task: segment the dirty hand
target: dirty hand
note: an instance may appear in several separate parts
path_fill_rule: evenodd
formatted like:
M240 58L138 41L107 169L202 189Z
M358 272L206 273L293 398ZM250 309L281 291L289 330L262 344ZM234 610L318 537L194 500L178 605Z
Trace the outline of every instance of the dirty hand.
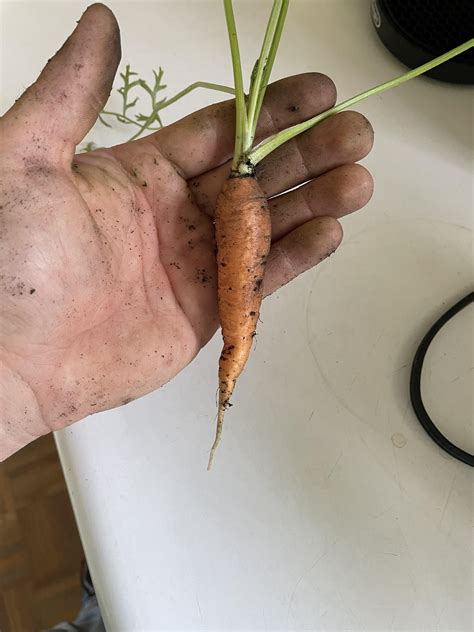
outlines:
M228 162L233 149L234 109L232 101L210 106L139 141L74 156L75 149L95 122L108 97L120 57L119 29L112 13L101 4L87 9L71 37L45 68L38 79L0 120L0 158L2 165L0 204L2 238L0 260L0 359L2 363L0 403L0 458L4 458L38 436L65 426L92 413L122 404L160 387L187 365L218 328L213 222L213 210L217 194L230 168ZM338 218L363 206L372 194L372 178L366 170L353 162L363 158L371 148L373 136L369 123L359 114L347 111L331 118L271 155L256 171L263 189L269 198L307 181L305 185L272 200L273 245L263 283L267 295L336 250L342 235ZM331 107L335 101L335 85L324 75L309 73L280 80L269 87L258 132L261 138Z

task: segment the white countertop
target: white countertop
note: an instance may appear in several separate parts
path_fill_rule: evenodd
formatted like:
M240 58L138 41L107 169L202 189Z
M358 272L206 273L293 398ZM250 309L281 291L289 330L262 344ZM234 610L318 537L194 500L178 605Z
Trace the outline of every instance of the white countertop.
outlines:
M213 437L220 334L178 378L158 392L119 409L93 416L56 436L85 550L109 630L471 630L472 550L469 528L472 512L472 471L440 451L422 431L408 403L408 372L416 346L434 318L469 290L471 278L472 166L472 91L422 78L360 105L360 110L372 121L376 134L375 148L365 163L375 176L375 195L365 211L343 220L346 238L337 254L265 302L256 349L238 386L212 472L206 472L207 455ZM221 2L111 2L122 28L124 59L146 74L161 64L171 93L197 79L230 83L231 73ZM369 3L364 0L293 0L274 76L317 69L334 77L342 99L400 73L404 68L380 45L369 19ZM32 80L71 29L86 3L2 3L3 54L1 110ZM428 407L450 437L472 451L470 385L469 308L441 332L427 358L424 385ZM238 17L246 68L250 69L260 43L269 2L239 2ZM168 121L216 98L203 91L184 100L166 114ZM100 128L91 135L100 142L111 138Z

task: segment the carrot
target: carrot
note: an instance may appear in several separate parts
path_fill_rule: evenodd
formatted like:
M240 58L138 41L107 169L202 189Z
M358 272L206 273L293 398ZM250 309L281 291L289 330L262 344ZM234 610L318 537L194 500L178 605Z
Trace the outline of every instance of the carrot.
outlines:
M225 411L230 405L230 399L236 383L248 359L256 329L262 300L262 285L265 266L271 243L271 224L268 203L254 175L241 175L233 173L226 181L217 200L215 224L217 251L218 307L224 345L219 360L219 385L218 414L216 435L209 457L208 469L210 469L215 451L220 439Z

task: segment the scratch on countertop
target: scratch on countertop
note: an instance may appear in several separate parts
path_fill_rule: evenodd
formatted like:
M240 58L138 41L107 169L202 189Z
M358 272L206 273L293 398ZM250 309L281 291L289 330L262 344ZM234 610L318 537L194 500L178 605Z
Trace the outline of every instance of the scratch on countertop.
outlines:
M380 404L381 399L381 395L379 394L377 398L377 400L374 413L376 418L377 418Z
M440 622L446 608L444 605L440 611L438 618L437 616L436 627L437 632L439 629Z
M395 629L393 627L395 620L396 613L395 615L395 612L392 616L392 619L390 625L390 630L391 630Z
M374 350L375 349L382 338L385 332L385 329L382 329L382 330L375 341L374 342L372 346L372 350Z
M396 373L407 367L408 367L408 363L406 363L404 364L399 367L394 369L393 372Z
M311 345L311 335L309 330L310 324L309 314L310 308L310 304L308 299L308 303L305 309L305 336L308 346L309 351L325 385L329 391L340 405L345 409L359 421L363 424L367 423L356 411L351 409L347 402L336 391L327 377Z
M449 503L451 498L452 493L455 483L458 471L458 467L457 464L456 464L453 476L448 493L446 499L442 512L440 519L438 523L438 528L440 527L442 523Z
M203 618L203 617L200 605L199 599L197 593L195 595L198 608L200 616L201 622L204 623Z
M287 616L287 622L289 619L291 610L297 590L303 580L310 574L323 558L325 558L328 554L335 542L333 542L313 563L310 568L303 572L297 581L292 591L288 607Z
M354 385L357 380L358 375L354 375L350 383L348 390L349 393L352 393L352 390Z
M399 503L395 502L393 503L392 503L387 507L381 511L375 514L371 514L372 519L375 520L384 515L394 508Z
M338 587L337 589L336 587L336 594L338 595L340 600L343 607L356 623L356 625L359 625L359 622L352 609L347 603Z
M394 477L396 480L400 491L403 495L404 490L402 487L399 474L398 460L397 455L395 448L395 447L392 442L392 451L394 458L395 469L395 473Z
M329 472L326 477L326 480L330 480L328 479L331 477L343 455L343 451L341 451L335 462Z
M397 527L403 541L408 555L404 557L407 561L406 570L414 595L417 596L418 592L416 585L414 575L410 563L411 561L416 559L416 556L413 552L409 545L399 520L397 523Z
M406 420L408 416L408 414L411 409L411 403L409 399L407 398L405 410L403 414L402 421L406 426Z
M361 433L359 429L357 429L357 432L359 439L363 444L373 459L385 473L389 478L393 478L393 472L383 460L381 460L377 453L371 449L369 445Z

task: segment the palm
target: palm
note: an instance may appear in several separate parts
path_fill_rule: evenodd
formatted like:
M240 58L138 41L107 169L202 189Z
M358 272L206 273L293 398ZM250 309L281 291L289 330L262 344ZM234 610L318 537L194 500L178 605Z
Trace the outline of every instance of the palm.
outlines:
M78 365L85 354L88 358L89 372L100 392L113 395L95 404L101 407L108 407L152 389L167 381L183 368L209 339L217 327L216 282L212 219L199 207L187 182L170 162L143 142L123 147L76 156L72 171L77 193L77 201L71 203L81 226L72 231L69 223L64 238L69 248L88 262L84 267L82 283L77 284L77 272L71 271L70 281L75 304L75 317L62 318L65 338L75 342L68 358ZM98 386L97 381L105 366L108 370Z
M116 25L109 11L95 4L84 16L68 45L56 56L38 81L2 120L4 139L0 157L5 165L6 204L14 213L5 216L7 238L2 262L6 270L4 322L7 336L3 344L5 357L34 390L52 427L60 427L95 411L113 407L159 387L178 373L210 338L218 326L215 259L212 215L217 194L230 168L228 163L233 145L233 104L229 102L203 110L143 140L73 157L73 150L95 120L97 111L91 112L89 102L105 102L110 85L103 85L104 68L113 69L119 59L110 41L116 39ZM365 155L373 142L370 127L362 116L349 112L332 118L266 160L257 175L268 197L283 193L272 202L273 245L263 286L267 294L331 253L342 238L337 218L365 204L371 193L371 176L361 167L351 164ZM269 87L259 132L262 137L332 106L335 98L333 84L322 75L310 74L283 80ZM45 91L43 83L67 86L78 112L66 112L54 99L55 89ZM96 88L89 100L71 71L80 67ZM84 60L83 36L96 43ZM37 129L38 141L31 145L31 128ZM57 119L51 129L51 107L56 109ZM306 181L301 190L284 192Z

